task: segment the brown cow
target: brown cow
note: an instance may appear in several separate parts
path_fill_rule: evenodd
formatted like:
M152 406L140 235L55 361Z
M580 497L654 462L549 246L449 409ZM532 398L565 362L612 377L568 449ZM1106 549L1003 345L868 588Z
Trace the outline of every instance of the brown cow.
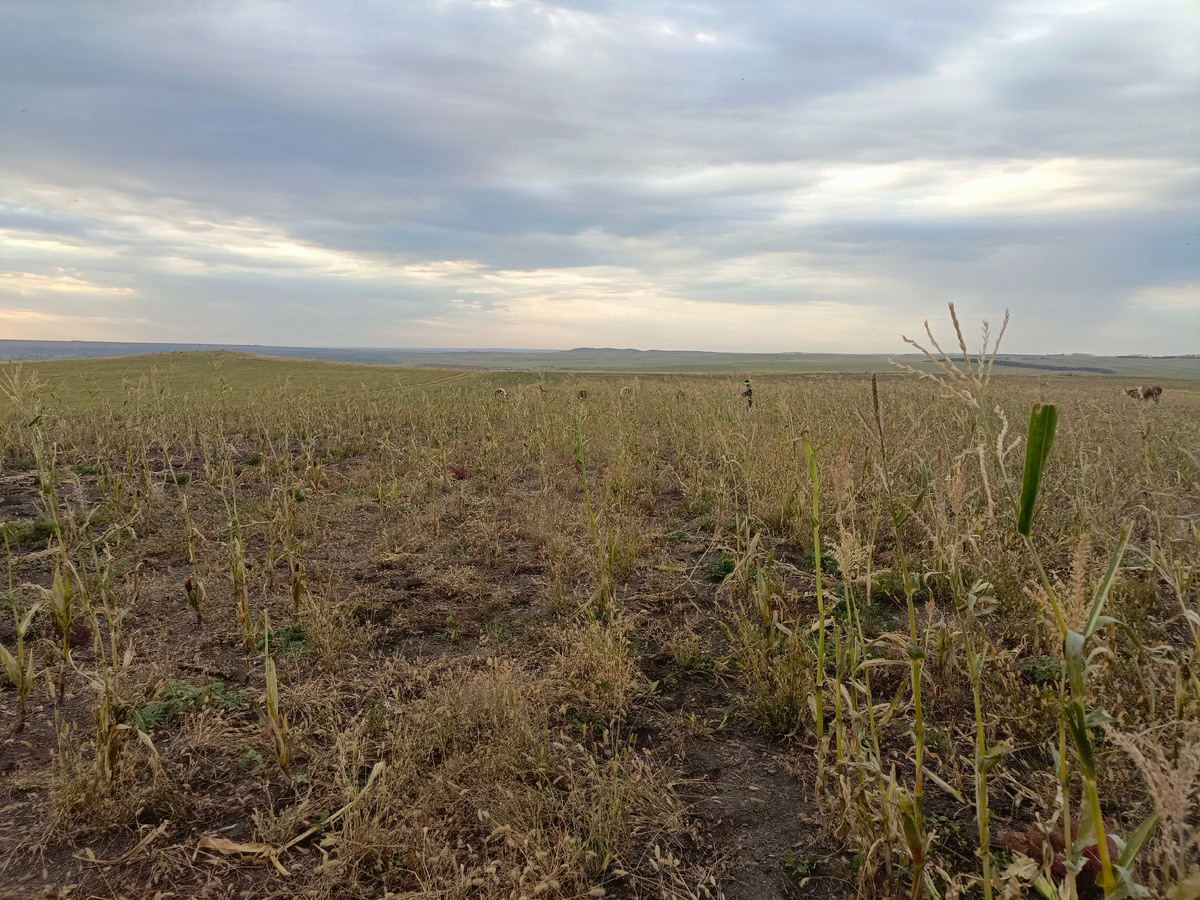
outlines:
M1140 400L1152 400L1157 404L1162 393L1162 386L1141 386L1131 389L1125 389L1124 393L1132 398Z

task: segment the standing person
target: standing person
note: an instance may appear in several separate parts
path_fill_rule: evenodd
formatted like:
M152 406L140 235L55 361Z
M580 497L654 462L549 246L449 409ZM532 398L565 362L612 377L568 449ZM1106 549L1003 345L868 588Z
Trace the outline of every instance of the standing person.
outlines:
M748 408L752 408L753 402L753 395L750 381L747 379L744 383L744 389L739 396L747 399Z

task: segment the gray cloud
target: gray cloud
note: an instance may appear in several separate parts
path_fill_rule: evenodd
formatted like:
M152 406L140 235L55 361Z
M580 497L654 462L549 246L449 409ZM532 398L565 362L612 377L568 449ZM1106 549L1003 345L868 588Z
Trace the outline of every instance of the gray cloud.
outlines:
M950 299L974 316L1014 311L1013 351L1195 352L1200 328L1198 97L1200 16L1184 2L1094 4L841 3L827 8L770 3L573 2L189 2L0 4L0 329L17 336L361 345L569 345L601 343L719 349L886 349Z

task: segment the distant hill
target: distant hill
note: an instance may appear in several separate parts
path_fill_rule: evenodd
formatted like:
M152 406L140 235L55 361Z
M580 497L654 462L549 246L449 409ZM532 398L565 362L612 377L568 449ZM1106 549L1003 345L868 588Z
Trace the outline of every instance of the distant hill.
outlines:
M701 372L881 372L894 370L888 359L927 369L928 364L919 354L738 353L579 347L568 350L316 348L249 345L0 340L0 360L46 360L104 358L160 353L228 350L265 356L375 365L499 371L620 371L674 373ZM1119 375L1133 382L1173 378L1200 379L1200 355L1166 357L1004 354L996 359L996 366L1009 375L1066 374Z

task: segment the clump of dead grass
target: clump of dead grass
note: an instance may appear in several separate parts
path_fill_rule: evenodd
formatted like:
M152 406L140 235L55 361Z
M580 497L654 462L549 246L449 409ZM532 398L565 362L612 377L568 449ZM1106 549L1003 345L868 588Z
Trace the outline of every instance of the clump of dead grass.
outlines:
M381 743L372 748L364 728L350 728L338 739L336 768L343 798L361 789L361 773L375 751L387 762L371 792L320 841L326 860L315 875L312 896L334 896L346 889L420 893L445 897L580 896L620 878L616 872L647 850L656 836L678 829L684 813L662 771L649 757L614 737L615 733L570 726L559 717L560 684L507 663L491 659L481 668L460 664L432 673L426 693L407 702L389 704L391 725ZM299 826L294 816L264 824L263 838L277 840Z
M148 810L157 810L164 817L181 802L176 789L164 772L156 751L139 742L125 742L120 749L120 766L110 775L99 765L93 750L80 743L74 730L64 725L60 730L50 794L52 813L47 821L43 841L47 844L79 840L128 828Z
M1144 779L1156 813L1160 820L1162 839L1155 853L1160 885L1165 896L1175 891L1177 896L1189 896L1187 882L1195 884L1199 881L1200 831L1192 814L1198 800L1197 789L1200 785L1200 727L1185 727L1173 749L1151 734L1130 735L1110 727L1105 730L1112 743L1128 756Z
M607 722L623 716L638 693L647 687L646 681L631 658L629 636L632 625L624 616L611 624L585 618L561 627L554 638L557 649L556 659L550 670L555 681L567 689L566 700L584 705Z

